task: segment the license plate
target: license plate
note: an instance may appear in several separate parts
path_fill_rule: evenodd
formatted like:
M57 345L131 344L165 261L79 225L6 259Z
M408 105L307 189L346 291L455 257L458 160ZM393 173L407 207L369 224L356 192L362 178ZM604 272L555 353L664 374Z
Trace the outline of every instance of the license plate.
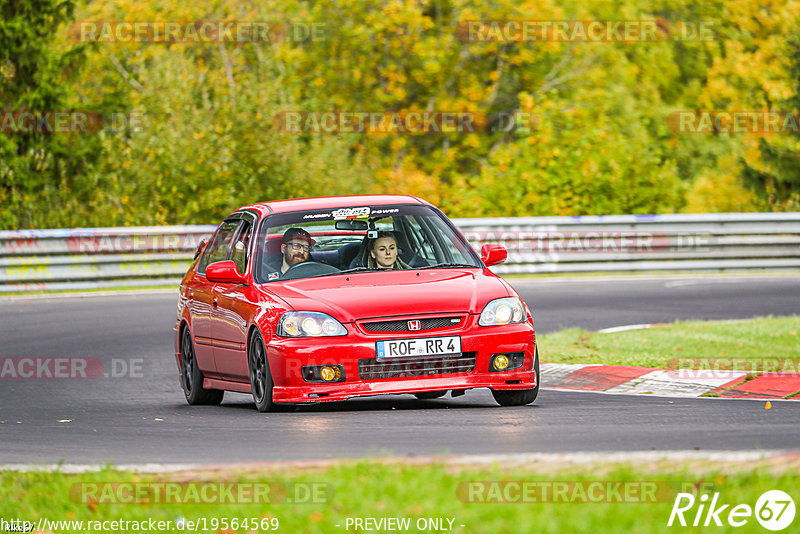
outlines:
M447 336L445 337L422 338L387 340L377 341L376 346L377 358L396 358L455 354L461 352L461 345L460 336Z

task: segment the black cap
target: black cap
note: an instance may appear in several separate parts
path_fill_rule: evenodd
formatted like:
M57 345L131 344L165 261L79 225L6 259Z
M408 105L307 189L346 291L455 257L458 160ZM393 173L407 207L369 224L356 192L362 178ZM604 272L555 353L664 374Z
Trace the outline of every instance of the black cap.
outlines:
M290 240L298 238L307 241L311 247L316 243L314 239L312 239L310 235L305 229L293 227L288 229L284 234L282 239L283 243L288 243Z

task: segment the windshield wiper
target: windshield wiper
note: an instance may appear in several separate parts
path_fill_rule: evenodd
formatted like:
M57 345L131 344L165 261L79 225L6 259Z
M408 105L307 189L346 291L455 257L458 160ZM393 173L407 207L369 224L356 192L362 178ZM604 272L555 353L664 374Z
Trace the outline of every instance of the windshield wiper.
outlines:
M421 270L424 269L442 268L447 267L460 267L473 268L477 268L476 266L471 264L457 263L449 263L443 262L445 263L440 263L435 265L420 267L416 268Z

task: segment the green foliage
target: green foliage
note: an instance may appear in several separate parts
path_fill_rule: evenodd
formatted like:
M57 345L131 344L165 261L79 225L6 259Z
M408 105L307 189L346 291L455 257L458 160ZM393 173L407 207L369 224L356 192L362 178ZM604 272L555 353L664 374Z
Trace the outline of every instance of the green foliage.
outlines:
M783 210L800 211L800 131L778 136L764 136L759 139L758 149L762 158L754 162L746 162L744 173L746 180L754 185L762 196L766 196L771 208L779 211ZM784 106L784 110L792 112L800 120L800 34L793 34L786 44L785 55L789 62L789 70L791 89L791 96L779 102Z
M27 110L62 110L66 100L66 89L60 78L60 71L76 59L70 54L60 54L53 51L52 44L54 33L59 24L71 17L74 6L72 1L37 0L19 2L4 2L0 8L0 66L2 72L0 79L0 108L10 111ZM59 188L71 188L76 176L79 180L87 159L91 158L84 147L75 149L72 139L41 133L0 136L0 227L28 226L39 223L30 212L30 205L45 206L44 202L57 197Z

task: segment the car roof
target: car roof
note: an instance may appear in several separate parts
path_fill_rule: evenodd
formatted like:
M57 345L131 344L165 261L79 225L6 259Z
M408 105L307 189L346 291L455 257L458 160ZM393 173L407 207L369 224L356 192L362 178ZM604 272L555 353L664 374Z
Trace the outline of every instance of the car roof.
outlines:
M258 203L241 207L237 211L248 209L257 211L262 215L273 213L284 213L297 211L333 208L403 204L411 204L432 205L426 201L410 195L354 195L352 196L339 196L293 199L271 201Z

